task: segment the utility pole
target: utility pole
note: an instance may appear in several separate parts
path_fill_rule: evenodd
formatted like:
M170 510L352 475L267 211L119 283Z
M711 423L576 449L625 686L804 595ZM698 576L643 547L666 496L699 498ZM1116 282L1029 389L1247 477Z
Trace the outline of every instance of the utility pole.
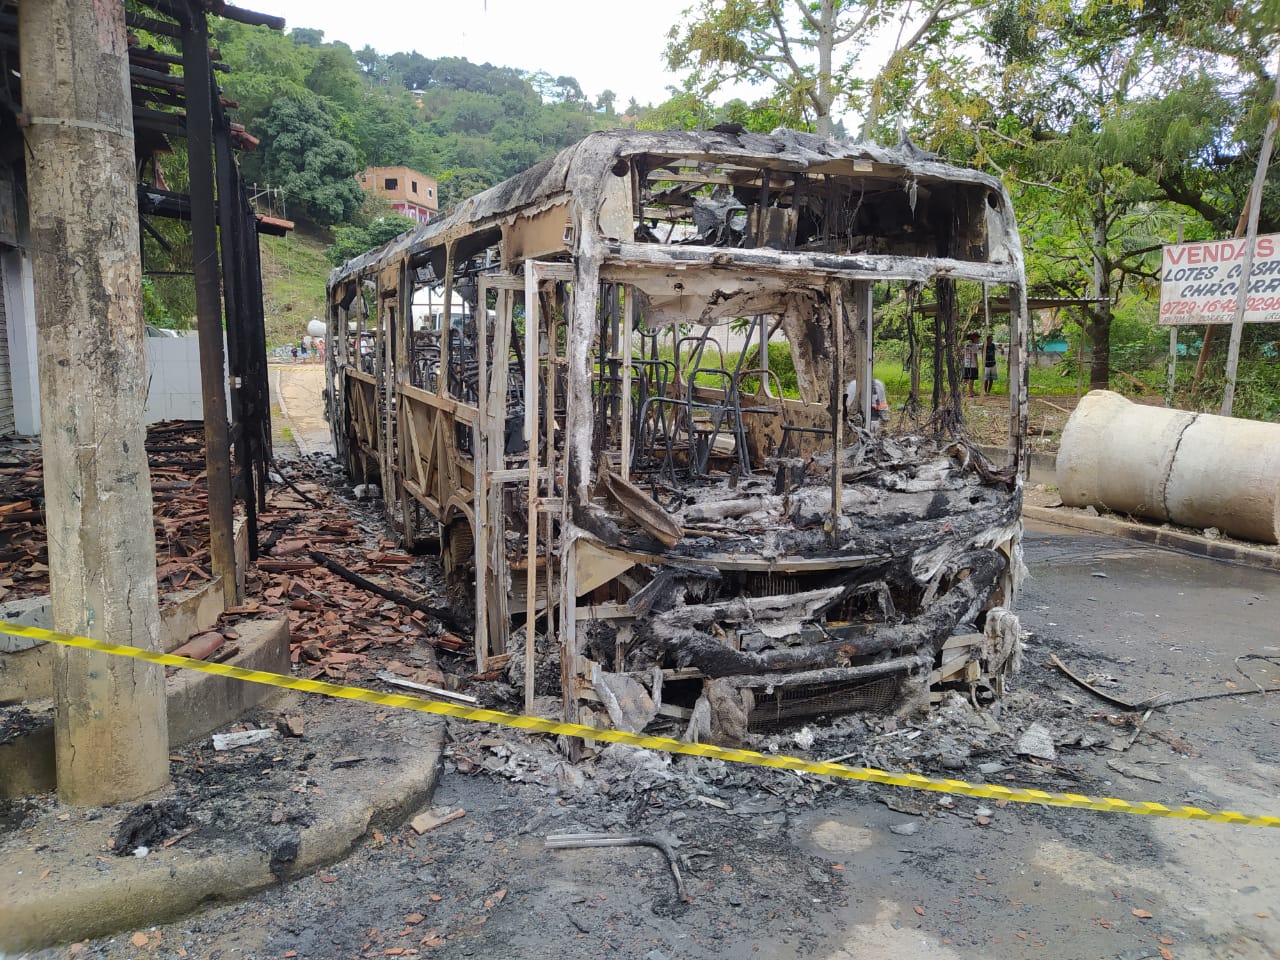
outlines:
M123 4L78 0L22 0L18 7L27 181L34 266L47 524L53 624L56 630L154 650L160 646L151 486L144 443L145 363L138 211L134 182L134 143ZM64 803L87 805L115 803L154 793L168 783L168 745L164 674L157 667L127 658L59 647L55 664L55 736L58 792Z
M1249 290L1262 196L1280 111L1280 55L1277 55L1275 92L1271 103L1254 179L1250 192L1246 216L1245 248L1236 307L1231 330L1226 369L1226 379L1221 415L1232 416L1240 346Z

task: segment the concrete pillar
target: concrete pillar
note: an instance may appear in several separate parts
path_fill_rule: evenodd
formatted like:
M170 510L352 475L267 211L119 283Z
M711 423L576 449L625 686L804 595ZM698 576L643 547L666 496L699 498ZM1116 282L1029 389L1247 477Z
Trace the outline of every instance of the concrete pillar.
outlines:
M86 0L23 0L18 9L28 188L33 256L53 624L57 630L158 650L159 625L151 496L143 423L145 384L139 231L124 5ZM133 660L61 648L55 670L55 735L59 796L66 803L89 805L126 801L160 790L168 781L164 671Z

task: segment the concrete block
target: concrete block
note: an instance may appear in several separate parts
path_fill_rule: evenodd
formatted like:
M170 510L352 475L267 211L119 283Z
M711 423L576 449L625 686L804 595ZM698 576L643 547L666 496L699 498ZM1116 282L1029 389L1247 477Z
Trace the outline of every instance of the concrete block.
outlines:
M52 629L51 612L51 602L48 595L9 601L0 604L0 620L43 629ZM0 633L0 653L10 653L25 650L39 645L41 641Z
M47 644L33 639L0 633L0 704L6 704L47 699L53 696L53 670L54 652ZM51 629L51 604L47 596L10 601L0 605L0 621L14 622L20 625Z
M193 636L211 629L216 623L227 605L221 577L196 587L162 597L160 633L162 650L169 652L184 644Z
M33 725L0 744L0 800L51 792L56 784L53 718L52 709L46 704L43 710L33 712Z
M0 633L0 704L39 701L53 696L53 666L55 655L44 642ZM164 597L160 611L160 634L162 649L167 652L181 646L192 636L213 628L225 607L222 583L218 578L197 587ZM52 629L50 600L44 596L0 604L0 619L24 625ZM243 538L237 534L237 544Z
M171 748L190 742L229 722L277 692L277 688L189 670L178 670L166 680L169 739ZM56 786L52 708L48 700L25 704L36 720L32 726L0 745L0 800L52 791ZM251 620L236 624L240 654L228 661L231 665L289 675L289 624L284 618L276 620ZM45 651L47 644L35 649Z
M0 653L0 705L47 700L53 697L53 681L56 652L54 646L41 642L27 649L10 653Z
M187 743L231 721L275 692L276 688L202 673L192 670L178 670L167 681L169 739L171 746ZM233 642L240 647L240 653L229 662L240 667L288 675L290 671L288 623L286 619L245 621L235 626L241 637Z

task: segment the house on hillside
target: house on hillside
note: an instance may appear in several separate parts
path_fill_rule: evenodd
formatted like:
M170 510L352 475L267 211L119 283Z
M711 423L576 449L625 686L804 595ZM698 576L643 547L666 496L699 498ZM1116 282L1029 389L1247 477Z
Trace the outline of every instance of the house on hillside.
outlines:
M425 223L435 218L438 213L437 183L435 179L405 166L376 167L372 165L357 175L358 183L366 193L388 200L393 211L416 221Z

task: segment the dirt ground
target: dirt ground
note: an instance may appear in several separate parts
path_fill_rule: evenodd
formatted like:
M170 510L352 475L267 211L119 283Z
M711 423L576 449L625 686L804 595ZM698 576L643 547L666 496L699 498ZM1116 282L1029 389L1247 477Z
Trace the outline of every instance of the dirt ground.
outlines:
M326 420L323 394L325 377L324 363L274 364L270 366L273 395L285 422L277 426L277 443L284 439L286 449L290 443L302 454L332 452L331 432ZM289 436L283 437L282 426L288 426Z
M1063 428L1080 400L1075 395L1054 396L1048 397L1032 396L1028 402L1028 447L1035 453L1056 453ZM976 397L964 397L963 404L967 433L979 443L1002 447L1008 442L1009 400L1005 395L980 395Z
M153 930L130 932L73 948L78 957L339 958L400 956L573 958L621 956L651 960L735 956L885 959L912 958L1280 958L1280 838L1277 831L974 801L610 748L584 764L570 765L549 739L451 721L452 739L433 806L465 814L421 836L405 826L373 833L354 856L324 871ZM1280 700L1243 691L1280 682L1276 575L1117 541L1032 530L1027 539L1028 578L1019 608L1029 634L1025 669L1004 699L977 711L958 695L930 717L841 717L757 740L757 748L966 779L1273 814L1280 787ZM581 830L660 837L674 847L690 898L682 904L664 856L650 846L548 851L547 835ZM1156 710L1146 719L1100 701L1048 666L1051 652L1116 696L1238 694ZM1057 751L1053 762L1019 755L1017 741L1034 721L1050 729ZM288 805L283 787L264 780L262 795ZM351 716L364 732L378 722L362 708ZM69 956L65 947L37 957Z

